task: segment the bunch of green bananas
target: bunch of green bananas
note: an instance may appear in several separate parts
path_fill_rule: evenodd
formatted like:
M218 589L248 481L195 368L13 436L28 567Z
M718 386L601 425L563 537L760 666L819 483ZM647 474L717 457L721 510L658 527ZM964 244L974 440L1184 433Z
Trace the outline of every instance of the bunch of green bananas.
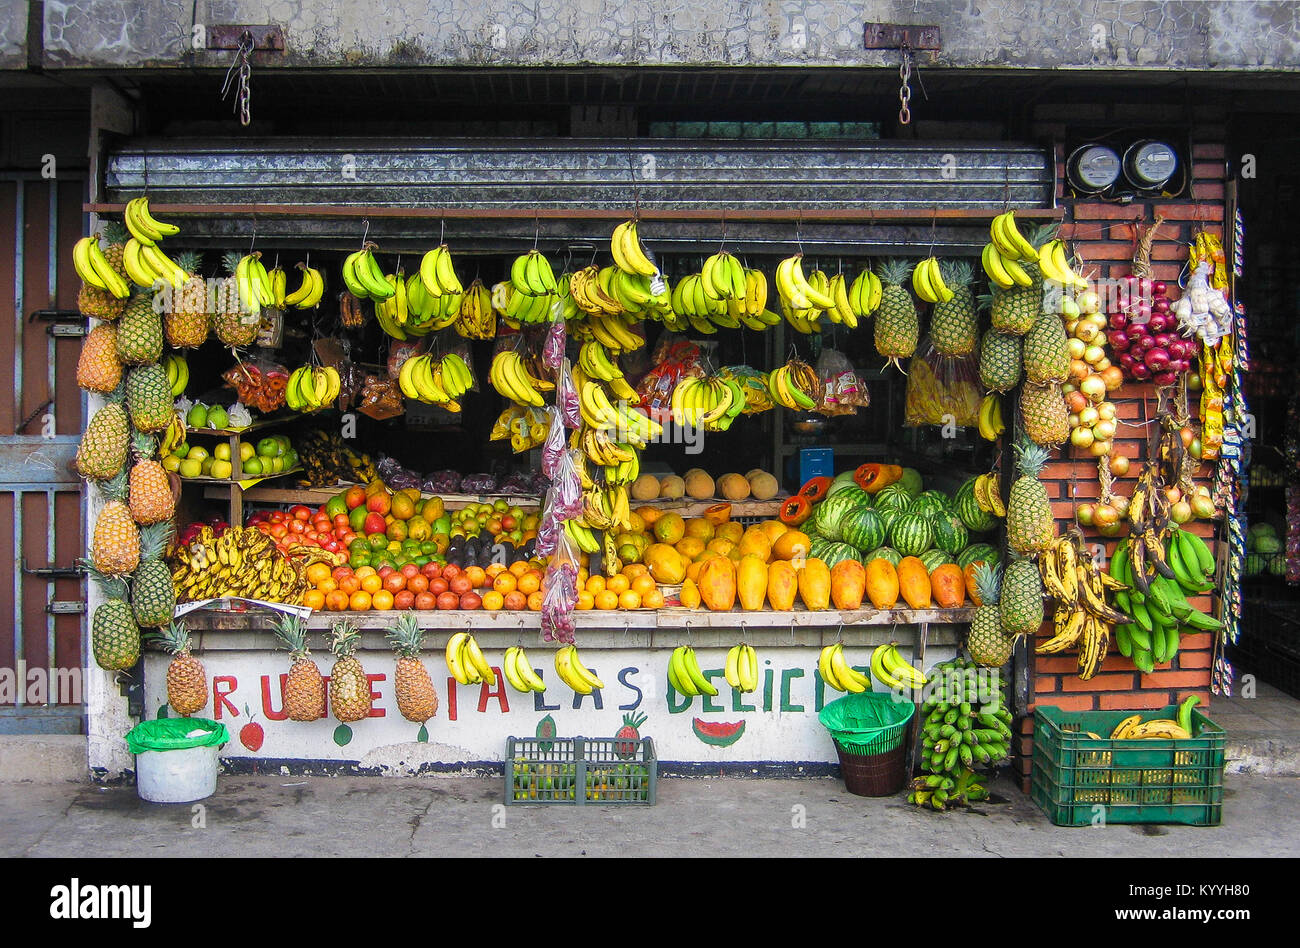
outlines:
M515 259L510 272L510 282L513 290L502 313L508 318L522 323L537 323L553 321L555 317L555 307L559 302L560 288L550 262L540 251L533 249Z
M454 413L460 411L458 399L473 387L474 379L471 371L463 359L456 353L448 353L436 360L427 353L409 358L402 364L398 378L399 387L405 397L426 403L440 405Z
M792 360L772 371L768 376L768 390L774 402L788 409L805 412L814 410L818 404L821 385L821 381L814 369L806 363L799 360Z
M1012 716L1004 701L996 670L981 669L973 662L960 657L936 666L931 670L932 694L922 705L922 769L926 773L912 782L908 802L938 810L987 799L988 792L973 768L990 766L1007 757L1010 744Z
M703 674L700 668L693 648L686 646L678 646L670 657L667 674L669 684L676 691L689 697L695 697L704 694L715 698L718 694L718 689Z
M185 356L177 353L169 353L163 357L163 363L167 376L170 394L174 397L181 396L188 384L190 373L188 362Z
M684 331L688 326L705 335L715 334L718 327L735 329L743 326L755 331L762 331L780 322L781 317L767 309L768 287L766 276L760 271L741 267L740 278L743 282L743 291L738 293L729 286L706 284L704 272L687 275L674 286L669 298L673 320L665 319L666 325L675 331ZM730 269L731 262L713 264L714 279L721 280L719 268ZM731 261L736 260L729 255L724 255ZM727 296L716 295L725 291Z
M276 299L273 285L269 273L261 261L261 251L254 251L241 257L237 263L234 275L242 308L244 312L254 315L260 314L262 307L275 305Z
M374 255L377 245L367 241L361 249L350 254L346 257L342 267L342 276L347 289L356 296L363 299L368 298L378 302L391 298L395 292L395 287L386 278Z

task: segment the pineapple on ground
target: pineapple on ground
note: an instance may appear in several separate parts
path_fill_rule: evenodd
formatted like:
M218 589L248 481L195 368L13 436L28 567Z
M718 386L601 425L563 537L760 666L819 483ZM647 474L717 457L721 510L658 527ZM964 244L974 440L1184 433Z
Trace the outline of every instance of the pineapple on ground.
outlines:
M880 305L875 313L874 341L878 353L890 363L901 370L899 359L912 357L919 338L919 318L913 299L902 284L908 279L912 268L906 261L890 260L881 266L879 273L883 286Z
M438 696L426 667L420 658L424 634L416 618L412 613L407 612L400 615L394 628L387 633L387 637L398 656L395 673L395 692L398 707L404 718L415 723L423 724L435 715L438 708Z
M144 527L140 532L140 564L132 576L130 600L136 623L143 628L157 628L169 623L173 617L176 603L176 594L169 568L164 558L172 533L170 521Z
M188 274L188 279L172 296L173 304L165 314L163 322L167 343L174 348L195 348L201 346L207 339L210 329L210 318L208 310L208 289L206 281L198 272L201 265L201 255L193 252L179 254L176 263Z
M171 519L175 508L175 498L168 473L154 457L156 446L155 440L147 434L137 433L133 442L136 458L129 475L129 505L134 521L143 526L162 523Z
M78 386L86 391L104 394L112 393L121 382L123 366L117 354L115 325L105 323L97 326L88 333L84 340L78 363L76 375Z
M107 501L100 511L93 530L91 558L96 569L105 575L120 576L133 573L139 565L140 557L139 533L128 506L124 501L127 489L128 479L125 470L100 486Z
M973 661L982 666L1000 667L1010 660L1015 640L1003 631L1000 616L1001 568L982 562L975 568L974 577L981 604L975 611L967 641L967 649Z
M90 480L107 481L122 473L126 464L130 433L128 416L121 400L108 402L95 413L82 436L76 455L76 465L80 475Z
M165 368L159 363L134 367L128 372L125 397L133 426L139 431L149 433L161 432L171 424L175 409Z
M93 657L98 665L105 670L115 671L131 669L139 660L141 644L140 633L131 608L126 600L127 590L125 579L102 574L87 562L84 567L92 579L99 584L105 598L95 609L91 622L91 644Z
M1041 627L1044 617L1042 580L1037 566L1033 560L1012 553L1010 562L1004 571L1000 592L1000 619L1003 632L1014 639L1024 635L1032 635Z
M1041 445L1055 445L1063 443L1069 438L1068 408L1060 384L1055 382L1039 385L1026 381L1020 392L1020 409L1025 432L1034 443Z
M212 314L212 329L222 344L234 348L248 346L256 339L261 320L253 318L245 313L234 276L241 256L238 252L229 252L223 258L223 264L231 276L224 280L211 308Z
M162 355L163 341L162 323L159 314L155 312L153 295L149 290L133 294L127 304L125 312L117 324L116 343L118 357L122 363L129 365L145 365L158 362Z
M183 622L170 622L165 630L151 634L146 638L157 643L174 656L168 666L166 677L168 704L172 711L182 716L189 716L202 709L207 704L207 682L205 669L200 660L192 656L190 635Z
M289 651L292 663L282 688L283 708L289 720L301 722L315 721L324 716L326 686L318 666L310 657L310 652L306 642L307 626L303 620L295 616L283 616L273 628L274 634Z
M1029 332L1023 338L1023 360L1025 376L1028 381L1040 385L1052 382L1063 383L1069 378L1070 358L1067 335L1064 322L1060 316L1050 313L1041 313Z
M78 309L83 315L107 322L115 321L123 315L126 305L126 300L120 299L108 291L83 283L78 295ZM103 252L113 269L129 283L122 261L126 241L129 236L123 224L112 222L105 227L105 236L108 242Z
M970 288L973 278L973 269L967 261L940 261L940 271L945 283L954 295L951 300L934 303L930 329L930 334L935 350L943 356L966 356L973 352L978 342L976 301Z
M979 369L981 382L988 391L1003 393L1010 391L1020 383L1022 375L1022 339L1018 336L1003 334L992 328L984 333L980 349Z
M1022 441L1013 447L1018 459L1019 477L1012 483L1007 504L1006 525L1008 545L1012 550L1025 556L1036 554L1047 548L1055 536L1055 525L1046 489L1039 479L1039 474L1051 454L1047 448Z
M371 688L361 665L354 653L360 642L360 633L354 624L346 620L334 622L329 643L336 660L329 675L329 700L335 718L343 723L350 723L368 718L371 708Z

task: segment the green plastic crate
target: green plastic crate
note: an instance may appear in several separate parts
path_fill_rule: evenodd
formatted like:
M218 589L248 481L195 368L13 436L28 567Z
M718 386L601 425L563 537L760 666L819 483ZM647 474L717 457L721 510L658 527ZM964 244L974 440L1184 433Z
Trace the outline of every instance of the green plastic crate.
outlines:
M1214 826L1220 824L1222 807L1225 731L1198 711L1193 711L1191 740L1094 740L1086 732L1108 736L1123 719L1139 712L1144 720L1177 717L1177 705L1161 709L1119 711L1073 712L1047 706L1036 709L1031 788L1031 797L1057 826L1084 826L1093 824L1096 805L1105 806L1105 822Z
M519 738L507 737L505 764L505 803L510 804L631 804L652 805L656 802L657 782L657 760L652 739L647 737L634 740L611 738Z

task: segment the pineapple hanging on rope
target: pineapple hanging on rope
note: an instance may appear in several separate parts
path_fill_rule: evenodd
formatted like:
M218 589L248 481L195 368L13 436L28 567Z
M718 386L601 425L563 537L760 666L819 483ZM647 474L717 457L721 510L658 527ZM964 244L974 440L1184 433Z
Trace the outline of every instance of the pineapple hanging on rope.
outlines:
M981 604L975 611L967 641L967 651L977 664L989 667L1000 667L1010 660L1015 640L1003 631L1000 615L1000 597L1002 592L1001 567L981 562L974 570L974 580Z
M1010 561L1003 574L1000 592L1000 620L1003 633L1014 639L1021 636L1034 634L1042 625L1044 616L1042 579L1038 567L1033 560L1018 555L1012 552Z
M170 426L175 411L166 370L159 362L133 368L127 374L125 397L132 423L137 430L148 433L160 432Z
M297 616L287 615L279 619L272 632L290 652L291 666L283 685L283 708L290 721L308 722L317 720L324 716L326 692L325 682L317 665L310 657L310 651L306 643L307 629L306 622Z
M910 275L912 266L904 260L889 260L881 266L879 273L883 286L880 304L875 313L874 339L877 352L902 372L900 359L909 358L914 354L919 338L919 318L914 301L903 285Z
M1002 333L1021 336L1031 329L1043 309L1043 276L1036 262L1021 264L1031 281L1029 286L1015 285L1005 290L995 286L992 290L991 319L993 327ZM1055 224L1032 229L1028 238L1036 250L1054 237L1056 230Z
M124 472L130 441L130 430L128 414L122 402L124 391L120 386L109 398L108 402L95 412L83 434L76 453L76 466L80 476L93 481L107 481Z
M117 354L121 362L127 365L138 366L157 363L162 355L163 335L161 318L155 308L153 291L148 290L136 291L128 301L123 315L117 324L116 341Z
M423 724L435 715L438 708L438 696L426 667L420 658L424 634L414 614L405 611L399 617L395 626L386 636L398 657L395 673L395 692L398 707L404 718L415 723Z
M170 622L165 629L147 636L147 640L156 643L173 656L167 668L166 681L169 708L176 714L187 717L199 711L206 705L208 698L207 676L202 662L191 654L191 637L183 622Z
M984 333L980 347L979 368L981 383L988 392L1005 393L1012 390L1020 383L1023 371L1022 358L1022 341L1020 336L1002 334L991 327Z
M1034 443L1045 446L1062 444L1069 439L1068 407L1060 384L1053 382L1042 385L1036 385L1026 380L1020 391L1020 408L1022 421L1025 432Z
M144 628L158 628L172 620L176 604L176 593L170 571L164 557L172 535L172 525L169 521L144 527L140 532L140 564L132 576L130 599L136 624Z
M156 446L155 438L138 431L132 441L136 459L129 474L129 505L133 518L138 525L145 526L171 521L175 508L175 498L168 473L154 457Z
M354 654L360 643L360 633L354 624L346 620L340 620L334 623L329 640L330 647L336 659L329 677L329 700L332 711L336 719L345 724L362 720L369 716L371 708L371 690L369 682L359 661Z
M78 362L76 377L78 386L88 392L108 394L114 391L121 382L124 367L117 354L116 327L109 323L102 323L91 330L84 339Z
M117 321L124 313L127 301L118 298L108 291L83 282L78 296L78 309L83 315L106 322ZM129 283L122 261L126 241L129 236L123 224L111 222L103 229L108 243L103 252L113 269Z
M935 349L940 355L960 357L970 355L975 349L979 340L977 328L978 311L975 298L970 287L973 280L973 269L969 262L963 260L951 261L944 260L939 265L944 282L953 294L951 300L941 300L934 305L930 327L930 336Z
M1007 503L1006 525L1008 545L1014 551L1024 556L1033 556L1047 548L1055 536L1055 524L1046 488L1038 478L1050 454L1047 448L1022 440L1012 448L1016 452L1019 475L1012 484Z
M110 576L123 576L134 572L139 565L140 557L139 533L125 499L128 487L128 476L123 470L116 477L102 483L100 488L106 500L98 515L93 529L91 558L96 570Z
M250 346L256 339L260 326L260 319L245 312L234 275L242 255L233 251L223 256L223 264L230 275L222 281L220 291L215 294L215 305L212 309L212 330L223 345L233 348Z
M90 633L92 654L97 664L107 671L120 671L132 668L140 658L141 635L127 598L127 585L125 579L100 573L89 561L82 561L81 565L93 581L100 586L104 599L96 608L92 616Z
M186 282L170 296L172 304L164 316L164 331L169 346L179 349L200 347L206 340L210 330L210 317L208 311L209 296L207 283L199 272L202 260L201 254L193 252L179 254L176 262L188 276Z
M1053 382L1064 383L1069 377L1071 361L1065 323L1059 315L1051 313L1040 313L1033 326L1023 338L1023 359L1025 378L1031 383L1042 385Z

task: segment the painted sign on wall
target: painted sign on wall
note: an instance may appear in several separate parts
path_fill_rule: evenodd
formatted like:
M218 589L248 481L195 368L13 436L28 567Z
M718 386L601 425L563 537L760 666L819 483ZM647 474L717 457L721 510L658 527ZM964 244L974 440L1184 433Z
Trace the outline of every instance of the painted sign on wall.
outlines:
M222 756L298 760L360 761L362 766L412 768L422 764L501 761L508 736L528 737L552 727L557 736L611 737L628 725L655 742L659 760L681 762L836 762L834 745L818 719L819 710L842 695L825 684L817 670L817 648L762 648L758 653L761 669L757 690L747 695L731 689L722 675L726 649L697 649L698 664L719 691L718 697L689 697L672 690L667 681L668 649L584 650L583 661L607 686L583 697L559 681L549 665L551 652L537 650L529 657L548 686L544 693L516 693L496 668L497 684L458 685L448 674L438 652L425 657L439 694L439 711L425 726L405 720L395 706L392 654L366 652L358 655L371 684L372 708L369 719L344 726L330 716L307 724L286 719L282 691L288 664L269 652L213 651L203 656L210 687L209 704L195 715L223 722L235 737ZM165 656L151 653L146 662L146 698L150 716L166 713ZM952 657L952 649L931 649L927 666ZM866 674L870 651L863 648L850 658Z

